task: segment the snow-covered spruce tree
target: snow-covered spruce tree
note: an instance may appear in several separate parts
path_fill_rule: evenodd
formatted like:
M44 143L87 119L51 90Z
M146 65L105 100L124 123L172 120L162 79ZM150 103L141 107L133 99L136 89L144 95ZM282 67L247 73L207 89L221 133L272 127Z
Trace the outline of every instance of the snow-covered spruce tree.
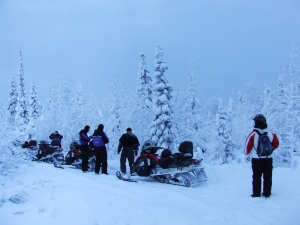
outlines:
M272 153L275 166L291 166L291 155L292 151L290 150L294 148L295 141L294 132L294 124L295 120L292 109L292 101L290 97L290 92L284 84L283 76L281 74L278 78L277 90L272 93L272 99L269 100L273 102L274 106L273 105L274 111L267 116L268 128L278 134L280 140L280 144L278 149ZM266 100L266 104L269 105L269 104Z
M292 166L293 168L297 167L300 162L300 154L298 148L299 150L300 144L300 69L298 64L296 64L296 60L298 57L297 53L299 49L295 45L293 42L291 45L290 62L290 63L287 67L285 73L290 76L291 80L291 99L291 111L293 112L293 116L294 120L292 124L293 124L293 129L294 135L293 133L294 138L293 147L291 150L291 160Z
M38 101L37 95L37 91L36 91L34 83L32 83L31 88L30 95L30 99L29 103L30 107L30 116L31 118L36 120L37 119L40 117L40 107Z
M11 82L9 95L8 108L7 107L8 113L8 123L10 124L14 123L17 115L18 96L18 93L16 85L15 78L13 75L11 78ZM11 127L13 127L12 125Z
M203 158L205 162L210 163L214 163L216 162L219 154L217 151L220 141L219 142L216 121L216 117L218 109L218 103L220 98L218 97L214 97L209 100L205 106L205 110L201 112L202 114L203 121L204 125L202 129L204 142L202 146Z
M174 149L174 136L172 128L173 124L173 114L171 101L173 88L169 85L168 80L165 74L168 68L164 61L162 48L158 45L156 53L155 66L154 72L153 95L154 118L151 125L150 136L156 145L162 147L167 148L173 151Z
M22 54L22 50L20 50L19 55L19 91L18 95L17 114L17 121L19 125L19 130L21 131L25 131L27 126L29 122L29 118L28 103L26 96L25 86L24 77L23 58Z
M74 122L78 124L79 126L84 127L86 123L86 117L85 113L86 101L83 92L81 84L79 84L77 85L76 94L76 98L75 105L78 106L74 108L76 118Z
M204 119L202 106L204 106L203 102L200 103L197 93L197 90L199 90L199 86L195 79L195 74L192 69L187 75L189 81L188 85L186 89L179 92L174 97L176 98L174 108L174 117L175 143L179 145L184 141L192 141L194 146L194 150L198 157L202 158L202 151L204 140L203 125L204 127Z
M152 113L152 79L147 68L145 59L145 55L141 52L139 67L137 75L137 103L138 103L134 109L135 127L136 133L139 137L140 141L144 141L144 140L149 138L149 124L151 123Z
M108 97L109 101L107 103L106 107L109 107L108 117L106 121L107 125L105 130L109 136L110 143L106 146L109 148L108 157L113 158L116 156L119 142L119 139L124 132L125 134L125 129L130 126L129 121L132 116L132 104L128 103L128 98L125 94L124 88L122 84L118 84L114 79L111 84L111 91ZM135 132L134 126L132 127L134 134Z
M138 103L140 108L145 109L143 108L148 109L152 107L152 79L147 68L145 59L145 55L142 53L141 52L140 59L139 68L137 78L137 92L139 101Z
M219 154L216 156L216 160L221 163L221 164L230 162L234 157L232 153L233 148L232 147L232 143L231 139L232 133L232 117L231 119L232 113L232 101L230 100L229 106L225 106L222 99L219 99L218 110L216 116L216 123L218 128L218 132L219 144L217 147L217 151L215 151Z

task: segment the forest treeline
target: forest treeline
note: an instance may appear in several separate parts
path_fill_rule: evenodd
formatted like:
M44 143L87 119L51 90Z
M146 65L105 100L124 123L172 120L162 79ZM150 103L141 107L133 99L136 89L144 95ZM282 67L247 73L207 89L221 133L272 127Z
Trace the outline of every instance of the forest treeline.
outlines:
M154 59L155 65L151 71L147 69L145 55L141 53L137 77L136 91L127 90L120 81L113 79L110 85L110 92L99 100L92 96L85 96L79 83L76 88L72 86L73 81L68 79L62 79L49 87L49 96L45 99L40 99L35 84L30 85L29 95L25 89L25 77L22 50L19 54L19 74L11 77L8 101L1 101L0 114L2 118L0 129L6 140L2 144L18 146L23 142L32 139L38 140L47 139L53 131L58 130L64 137L62 141L63 147L67 150L72 140L78 140L78 132L86 125L90 125L92 130L97 128L98 124L103 123L107 134L110 139L108 146L108 154L110 158L115 158L117 151L118 140L127 127L131 127L142 143L148 139L152 139L157 145L170 149L175 152L182 141L188 140L193 142L196 156L203 158L206 163L220 164L245 161L244 150L244 142L253 125L252 117L261 112L266 116L269 129L276 132L280 139L280 146L273 154L275 166L297 166L299 161L300 131L300 67L297 61L298 48L292 44L290 58L290 62L281 74L273 77L278 80L277 87L271 89L267 84L261 88L261 84L251 81L246 83L243 92L237 93L237 99L230 99L226 100L219 96L207 99L201 91L201 83L197 82L202 77L196 76L192 68L188 75L188 83L186 87L174 90L168 79L168 67L164 60L163 49L158 45Z

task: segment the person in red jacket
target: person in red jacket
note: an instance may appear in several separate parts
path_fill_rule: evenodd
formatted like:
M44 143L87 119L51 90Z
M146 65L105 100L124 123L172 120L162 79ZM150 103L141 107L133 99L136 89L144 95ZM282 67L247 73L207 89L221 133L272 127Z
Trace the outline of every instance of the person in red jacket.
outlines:
M252 132L248 136L245 143L245 154L251 159L253 175L252 185L253 189L252 197L259 197L261 196L270 197L271 193L272 183L272 176L273 162L272 155L264 156L258 156L257 149L259 144L259 140L260 134L267 132L271 145L274 151L279 146L279 142L278 138L276 134L272 132L267 130L267 124L265 116L261 114L257 114L253 119L254 121L254 128ZM263 174L263 191L261 195L261 192L261 178Z

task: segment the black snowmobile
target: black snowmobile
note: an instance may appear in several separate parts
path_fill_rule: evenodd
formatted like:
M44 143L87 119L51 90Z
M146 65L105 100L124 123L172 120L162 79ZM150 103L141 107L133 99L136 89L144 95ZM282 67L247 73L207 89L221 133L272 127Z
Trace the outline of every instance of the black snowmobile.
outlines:
M47 140L41 140L38 145L38 148L36 156L33 156L33 161L40 161L49 163L53 163L55 167L62 168L62 163L64 162L64 158L63 149L61 148L61 144L56 140L51 141L51 145Z
M203 166L201 165L202 159L193 159L193 143L189 141L185 141L180 144L179 148L179 152L174 154L170 150L160 147L154 146L152 141L148 140L143 144L140 155L135 161L133 169L133 173L129 176L151 177L158 181L162 183L173 184L188 187L193 186L197 186L199 183L208 180ZM135 180L129 177L122 176L121 172L117 171L116 175L119 179L129 181L135 182ZM160 155L156 154L158 150L162 150Z
M36 150L38 149L37 142L36 140L31 140L29 141L30 142L26 141L20 146L23 148L27 148L31 150Z
M78 142L76 141L72 141L70 145L70 148L66 156L65 155L64 164L67 165L72 165L80 169L82 168L82 158L81 153ZM95 167L95 157L94 148L91 141L89 144L89 152L88 167L88 171L93 171Z

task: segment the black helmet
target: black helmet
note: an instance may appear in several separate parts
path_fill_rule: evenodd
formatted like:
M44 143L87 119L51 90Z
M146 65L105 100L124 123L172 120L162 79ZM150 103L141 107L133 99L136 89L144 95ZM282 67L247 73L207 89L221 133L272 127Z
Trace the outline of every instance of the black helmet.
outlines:
M267 128L267 124L265 116L261 114L256 114L258 115L255 115L253 119L255 123L254 127L256 128L260 128L263 129Z

